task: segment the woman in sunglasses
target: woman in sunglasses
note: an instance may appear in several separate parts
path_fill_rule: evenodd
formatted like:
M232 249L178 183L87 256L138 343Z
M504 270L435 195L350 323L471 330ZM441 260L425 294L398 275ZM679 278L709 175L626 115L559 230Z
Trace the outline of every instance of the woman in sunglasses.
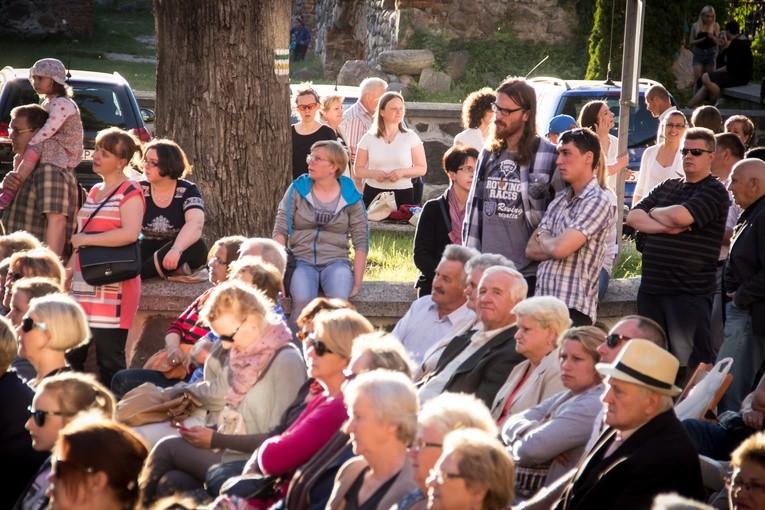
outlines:
M86 411L97 412L107 418L113 417L116 404L113 395L90 373L66 372L44 379L37 388L29 410L29 416L25 425L31 437L33 447L36 451L49 453L56 441L61 430L81 412ZM25 490L13 510L42 510L48 506L47 490L50 483L51 459L49 455L47 459L36 473L26 481Z
M68 351L87 344L91 336L85 313L82 308L74 299L67 295L57 293L31 299L27 312L17 327L19 338L18 355L29 360L36 371L36 377L27 382L34 389L44 379L59 373L72 370L65 356Z
M332 128L317 121L317 115L321 107L321 101L318 93L308 84L303 84L297 92L295 99L295 111L299 119L297 123L291 126L292 154L292 176L294 180L308 172L308 166L306 158L311 152L311 148L315 142L325 140L337 140L338 136Z
M287 291L292 298L292 310L289 323L293 332L298 332L296 321L304 307L322 291L327 298L349 299L359 292L363 280L368 249L368 232L367 215L361 196L352 180L341 175L349 159L346 151L337 141L317 141L311 147L308 162L308 173L295 180L286 192L279 205L272 237L277 242L286 247L295 259L295 264ZM351 265L349 239L353 241L354 257Z
M508 418L502 429L502 438L516 463L515 503L533 496L541 486L548 486L577 465L593 430L594 419L602 405L600 398L604 390L601 378L594 366L601 360L597 349L606 339L602 330L593 326L573 327L563 333L560 354L560 376L566 390L545 400L538 405Z
M205 363L205 378L197 383L176 385L164 391L170 398L188 391L203 403L193 417L175 425L178 433L160 439L152 450L142 484L144 488L144 504L148 505L158 498L182 491L201 489L208 468L216 463L248 458L247 450L236 441L244 436L267 433L278 423L283 413L292 402L305 379L305 367L300 354L291 342L291 335L283 320L272 311L273 304L262 292L239 280L222 283L210 297L200 315L218 337ZM154 437L171 432L171 424L164 422L136 428L145 438L150 433Z

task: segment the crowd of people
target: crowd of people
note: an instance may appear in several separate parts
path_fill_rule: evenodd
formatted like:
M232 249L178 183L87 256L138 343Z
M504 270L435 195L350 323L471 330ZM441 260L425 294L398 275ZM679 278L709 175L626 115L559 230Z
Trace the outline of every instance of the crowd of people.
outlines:
M693 115L691 125L660 84L646 93L647 108L660 122L655 145L643 156L635 201L625 221L634 229L643 262L636 314L623 317L609 329L598 322L598 303L606 291L617 252L615 176L626 170L627 156L618 154L612 112L601 100L585 104L578 117L556 116L545 135L536 132L536 93L524 78L511 78L470 95L464 103L464 128L442 158L448 189L423 205L411 254L419 270L418 297L390 333L376 327L351 304L363 285L370 239L366 206L380 193L393 192L398 205L416 203L412 183L427 170L422 140L404 124L405 100L378 77L362 81L359 101L342 114L342 96L322 98L307 85L294 98L299 121L292 129L293 179L279 204L271 237L225 236L208 247L203 239L205 206L182 147L167 138L141 145L130 133L111 127L98 133L92 168L100 177L77 210L73 164L63 156L81 151L81 122L60 61L44 58L30 69L30 79L45 103L14 108L10 128L16 169L2 182L8 204L0 239L2 310L0 321L0 392L5 402L0 449L15 469L0 506L22 510L50 508L367 509L568 509L765 508L765 441L764 312L765 184L764 150L752 148L754 125L745 116ZM137 310L144 279L210 283L167 327L163 348L143 367L127 367L125 347ZM680 421L673 408L698 367L731 357L733 381L719 402L717 420L702 416ZM135 275L113 283L89 284L81 258L82 248L137 244L141 247ZM718 36L704 15L694 33L700 65L708 61L704 38Z

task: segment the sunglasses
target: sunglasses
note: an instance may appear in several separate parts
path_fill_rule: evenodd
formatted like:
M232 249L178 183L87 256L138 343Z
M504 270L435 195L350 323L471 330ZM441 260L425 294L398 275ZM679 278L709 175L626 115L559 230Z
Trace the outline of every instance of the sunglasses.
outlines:
M33 410L30 405L27 409L33 419L35 424L39 427L44 427L46 420L46 416L67 416L67 414L59 411L57 412L53 411Z
M36 322L30 317L27 316L22 318L21 325L21 330L25 333L29 333L33 329L38 329L42 331L47 331L48 327L46 323L42 322Z
M314 349L315 354L319 357L321 357L328 353L333 353L333 351L328 348L325 342L316 339L316 337L313 333L308 335L306 340L306 344Z
M702 149L690 149L682 148L681 152L683 156L687 156L689 153L695 157L699 157L700 156L704 153L712 153L713 151Z
M235 336L244 324L246 320L241 323L231 335L219 335L218 337L221 342L234 342L234 338Z
M613 333L606 336L606 343L609 348L615 348L620 342L627 341L631 340L633 338Z
M311 111L315 109L319 106L318 103L309 103L311 104L301 105L297 105L296 108L299 112Z

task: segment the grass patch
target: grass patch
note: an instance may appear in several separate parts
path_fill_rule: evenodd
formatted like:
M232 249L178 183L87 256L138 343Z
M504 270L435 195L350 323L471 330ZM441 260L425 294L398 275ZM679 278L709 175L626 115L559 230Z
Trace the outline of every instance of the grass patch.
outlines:
M371 231L370 236L370 249L367 261L367 267L364 279L368 281L406 281L414 283L419 275L419 272L414 264L412 253L413 241L413 234Z
M635 247L634 239L625 237L622 241L621 250L613 268L611 278L613 279L637 277L641 276L642 266L642 255Z
M64 36L52 36L42 40L27 41L10 39L3 42L3 53L1 65L22 68L30 67L40 58L52 57L60 59L68 67L75 69L110 73L117 71L129 82L134 90L153 91L156 87L156 63L139 63L109 60L104 57L104 53L122 53L142 57L156 57L155 46L140 41L135 38L155 35L153 14L150 10L123 12L113 8L94 5L94 34L91 38L81 37L71 39Z

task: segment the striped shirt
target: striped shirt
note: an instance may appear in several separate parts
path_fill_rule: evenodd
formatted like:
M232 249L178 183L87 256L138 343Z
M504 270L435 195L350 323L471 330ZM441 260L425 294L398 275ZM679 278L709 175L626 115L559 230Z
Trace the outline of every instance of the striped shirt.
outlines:
M339 126L339 131L346 143L350 151L350 165L353 166L355 159L358 145L361 139L370 128L373 121L373 112L368 111L361 101L359 100L346 110Z
M647 234L643 252L640 291L651 294L676 295L698 295L714 293L716 284L716 267L721 248L730 201L729 195L719 180L710 174L699 182L689 183L682 179L669 179L656 186L635 208L649 213L652 208L680 205L686 208L694 219L691 229L678 234Z
M570 228L581 232L587 239L584 245L564 259L552 259L540 262L537 273L536 295L554 296L565 302L568 307L580 311L595 321L597 317L598 295L598 276L604 262L609 231L613 220L613 207L606 193L598 184L597 179L593 177L587 185L577 194L570 188L557 196L550 205L541 222L539 228L550 232L552 236L557 237Z

